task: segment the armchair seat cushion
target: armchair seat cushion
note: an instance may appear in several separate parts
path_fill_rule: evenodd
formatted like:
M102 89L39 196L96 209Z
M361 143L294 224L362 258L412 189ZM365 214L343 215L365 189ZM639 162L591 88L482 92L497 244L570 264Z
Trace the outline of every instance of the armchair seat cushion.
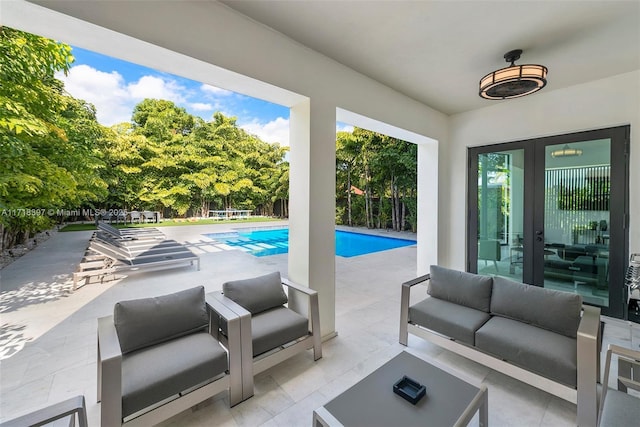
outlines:
M436 298L430 297L414 305L409 308L409 320L414 323L469 345L474 345L475 339L475 332L486 322L490 319L490 315L483 311Z
M179 393L196 385L213 379L228 370L226 352L212 336L205 332L200 332L175 339L126 354L122 360L122 402L123 418L131 415L149 406Z
M309 334L308 319L286 307L281 306L252 315L251 320L253 351L253 357L305 336Z
M548 378L575 388L577 381L577 348L576 339L515 320L498 316L494 316L477 331L475 342L476 347L484 351Z

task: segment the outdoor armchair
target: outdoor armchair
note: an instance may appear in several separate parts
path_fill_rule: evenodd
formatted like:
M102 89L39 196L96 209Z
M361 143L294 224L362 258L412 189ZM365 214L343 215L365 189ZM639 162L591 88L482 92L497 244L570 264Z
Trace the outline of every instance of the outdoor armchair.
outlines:
M130 223L132 224L135 222L141 223L141 213L138 211L132 211L128 213L130 214L129 215Z
M613 427L638 425L640 421L640 399L637 394L640 390L640 351L609 344L607 352L600 406L599 427L609 426ZM618 359L618 365L617 388L608 388L612 359L612 355L616 355ZM636 391L636 396L629 394L628 389Z
M216 299L205 296L204 287L200 286L164 296L119 302L114 306L114 315L98 319L98 386L97 395L101 405L101 426L145 426L154 425L193 406L210 397L224 391L228 391L230 407L242 401L240 353L240 319L237 315L225 307ZM219 329L218 324L219 319L224 319L227 330L227 352L214 337Z
M240 317L242 357L242 394L243 400L254 395L253 376L305 350L313 348L315 360L321 359L322 353L318 298L318 292L283 279L278 271L270 274L249 279L232 281L223 284L223 291L213 294L218 300ZM226 336L225 325L221 321L221 336ZM285 294L283 286L288 289L289 295ZM291 300L296 300L295 308Z

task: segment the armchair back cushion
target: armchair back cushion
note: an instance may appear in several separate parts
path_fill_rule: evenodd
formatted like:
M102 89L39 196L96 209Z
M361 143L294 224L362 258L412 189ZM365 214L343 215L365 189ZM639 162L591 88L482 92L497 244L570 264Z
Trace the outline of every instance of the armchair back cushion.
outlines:
M207 328L209 321L205 300L204 286L197 287L162 296L118 302L114 309L114 322L123 355L124 354L193 333Z
M492 277L484 276L449 269L433 265L430 268L430 279L428 287L428 293L433 297L437 298L468 307L486 312L490 311L492 288Z
M280 273L276 272L249 279L230 281L223 284L223 294L253 314L256 314L282 305L288 302L287 296L283 289Z
M516 282L500 277L493 277L493 293L491 301L491 313L534 325L572 338L576 338L581 315L582 297L576 294L552 290Z

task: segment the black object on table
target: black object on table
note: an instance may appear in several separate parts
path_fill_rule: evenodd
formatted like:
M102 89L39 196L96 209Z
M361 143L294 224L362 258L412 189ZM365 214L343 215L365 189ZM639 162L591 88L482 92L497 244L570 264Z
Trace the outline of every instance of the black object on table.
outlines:
M393 385L393 389L394 393L395 393L411 403L415 405L421 398L425 396L426 392L426 388L425 386L410 378L405 375L397 382Z

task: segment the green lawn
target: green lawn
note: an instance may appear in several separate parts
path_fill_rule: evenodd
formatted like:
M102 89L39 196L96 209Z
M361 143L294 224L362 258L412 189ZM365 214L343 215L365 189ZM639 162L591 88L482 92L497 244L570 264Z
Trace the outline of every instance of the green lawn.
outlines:
M256 217L251 217L246 219L224 220L208 219L192 220L184 219L164 220L159 223L129 224L125 225L119 224L112 224L118 228L134 228L157 227L177 226L198 225L220 224L227 223L246 223L261 222L278 221L282 220L278 218ZM95 224L70 224L63 227L60 231L64 232L71 231L77 231L96 230Z

